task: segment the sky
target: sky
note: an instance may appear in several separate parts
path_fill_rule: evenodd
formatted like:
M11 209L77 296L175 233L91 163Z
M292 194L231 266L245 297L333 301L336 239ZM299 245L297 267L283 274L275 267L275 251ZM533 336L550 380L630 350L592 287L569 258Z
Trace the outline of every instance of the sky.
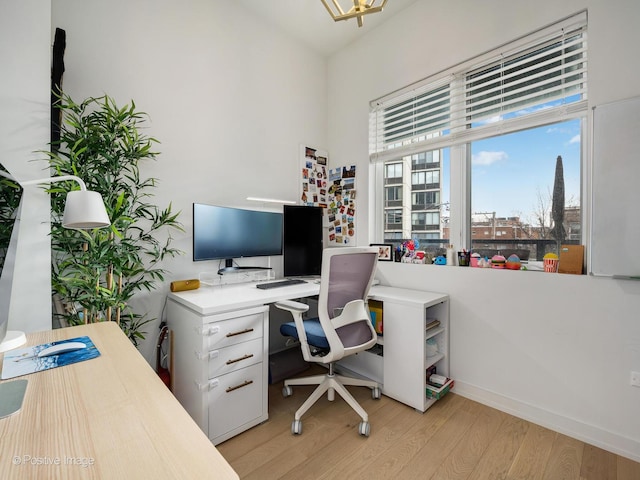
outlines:
M580 130L580 119L565 122L474 142L472 146L472 213L483 212L496 212L496 217L520 216L523 222L534 223L534 212L539 210L539 193L550 209L557 157L562 155L565 186L565 206L578 206L580 201ZM444 155L443 173L447 171L447 175L443 180L443 196L448 199L448 187L449 153L447 148Z

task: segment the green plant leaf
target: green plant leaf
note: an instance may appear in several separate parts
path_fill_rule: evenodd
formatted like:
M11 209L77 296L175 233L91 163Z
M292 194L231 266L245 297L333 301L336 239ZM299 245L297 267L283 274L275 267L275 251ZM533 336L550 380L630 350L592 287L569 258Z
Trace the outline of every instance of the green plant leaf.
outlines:
M120 311L120 325L134 344L145 336L142 327L152 320L143 313L133 312L129 303L133 295L142 290L153 291L165 279L166 271L158 265L165 258L184 253L171 247L171 230L184 231L179 219L180 213L173 213L170 206L162 208L150 202L158 179L141 177L140 164L156 160L158 153L152 148L159 140L144 135L144 124L148 117L147 113L136 111L135 102L119 107L109 95L88 98L79 103L62 93L59 106L62 112L61 136L55 152L44 152L50 167L59 175L75 175L83 179L89 189L97 191L102 195L112 223L108 229L80 230L66 230L60 225L67 191L78 188L74 182L62 182L50 189L52 204L52 289L68 307L68 312L56 313L70 322L82 322L78 312L83 312L84 318L115 319L116 311ZM156 235L166 239L161 246Z

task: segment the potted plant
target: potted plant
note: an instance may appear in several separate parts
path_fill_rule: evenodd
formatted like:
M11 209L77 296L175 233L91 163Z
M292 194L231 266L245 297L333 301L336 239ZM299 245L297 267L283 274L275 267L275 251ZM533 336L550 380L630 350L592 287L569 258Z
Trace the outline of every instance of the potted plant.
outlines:
M17 210L19 206L22 194L22 189L18 183L4 176L0 175L0 274L1 274L6 253L9 246ZM0 164L0 171L7 173Z
M154 178L141 178L139 166L141 162L155 159L158 154L153 148L157 140L144 134L143 127L148 115L137 110L134 102L119 108L108 95L76 103L67 95L61 95L58 107L63 112L59 139L47 154L53 175L74 175L83 179L88 189L101 193L112 223L109 228L89 230L67 230L61 224L66 193L71 189L77 189L75 182L54 183L49 189L52 199L52 289L55 297L59 297L62 311L55 311L63 323L73 325L81 323L112 320L117 322L135 345L144 337L143 326L153 319L131 310L129 302L136 293L142 290L153 291L157 282L164 280L165 270L160 266L163 259L183 253L171 247L171 230L183 230L178 220L179 213L172 213L171 203L163 209L151 203L152 191L158 181Z

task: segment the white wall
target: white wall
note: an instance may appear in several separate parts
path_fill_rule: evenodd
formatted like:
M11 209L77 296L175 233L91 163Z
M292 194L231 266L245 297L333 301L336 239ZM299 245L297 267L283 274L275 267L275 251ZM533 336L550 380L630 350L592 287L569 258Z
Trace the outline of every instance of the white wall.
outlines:
M383 284L445 292L451 295L451 369L458 393L640 461L640 388L629 386L630 370L640 371L640 282L580 276L380 263L379 271ZM578 0L526 2L460 0L456 2L425 2L419 1L329 60L328 88L329 114L329 148L333 160L355 159L360 174L368 168L368 102L386 94L588 7L589 79L589 106L640 95L640 66L633 60L640 37L636 24L640 16L640 3L635 0ZM360 230L368 228L368 218L358 217ZM358 90L343 87L357 84Z
M186 233L173 232L174 245L186 254L165 264L170 273L165 284L151 294L138 296L132 303L137 312L149 312L150 317L160 318L169 280L197 277L200 271L218 271L218 262L191 262L191 203L197 202L256 208L270 208L244 200L247 196L270 197L297 200L299 184L299 144L305 143L321 147L326 146L326 60L270 27L235 2L218 0L192 0L181 2L166 0L117 0L106 2L79 0L56 0L52 5L52 32L57 26L67 32L63 89L76 100L108 93L120 104L134 100L138 108L151 116L148 133L160 140L158 161L143 166L142 173L160 179L154 200L163 208L171 202L185 228ZM148 359L154 358L153 341L147 341L140 349ZM145 328L153 339L157 334L157 323Z
M37 152L47 150L50 128L50 28L51 12L49 3L38 0L0 2L0 58L2 73L0 77L0 162L18 181L47 177L46 162L37 162L47 157ZM16 250L9 253L15 263L12 279L3 277L2 282L11 281L12 285L10 298L5 297L9 287L1 282L0 306L3 310L0 319L7 314L9 318L9 329L30 332L51 329L50 245L49 232L49 196L37 185L26 188L22 197L21 220L16 226L19 239ZM4 275L12 272L8 267Z

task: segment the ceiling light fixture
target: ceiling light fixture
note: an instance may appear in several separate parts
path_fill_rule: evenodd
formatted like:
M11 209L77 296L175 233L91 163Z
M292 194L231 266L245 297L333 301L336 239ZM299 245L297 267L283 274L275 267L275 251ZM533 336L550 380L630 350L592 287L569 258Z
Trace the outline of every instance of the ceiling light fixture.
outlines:
M388 0L348 0L354 4L346 13L339 4L345 0L331 0L332 7L329 5L328 0L321 0L326 9L335 21L346 20L352 18L357 18L358 26L363 27L363 16L372 13L381 12Z

